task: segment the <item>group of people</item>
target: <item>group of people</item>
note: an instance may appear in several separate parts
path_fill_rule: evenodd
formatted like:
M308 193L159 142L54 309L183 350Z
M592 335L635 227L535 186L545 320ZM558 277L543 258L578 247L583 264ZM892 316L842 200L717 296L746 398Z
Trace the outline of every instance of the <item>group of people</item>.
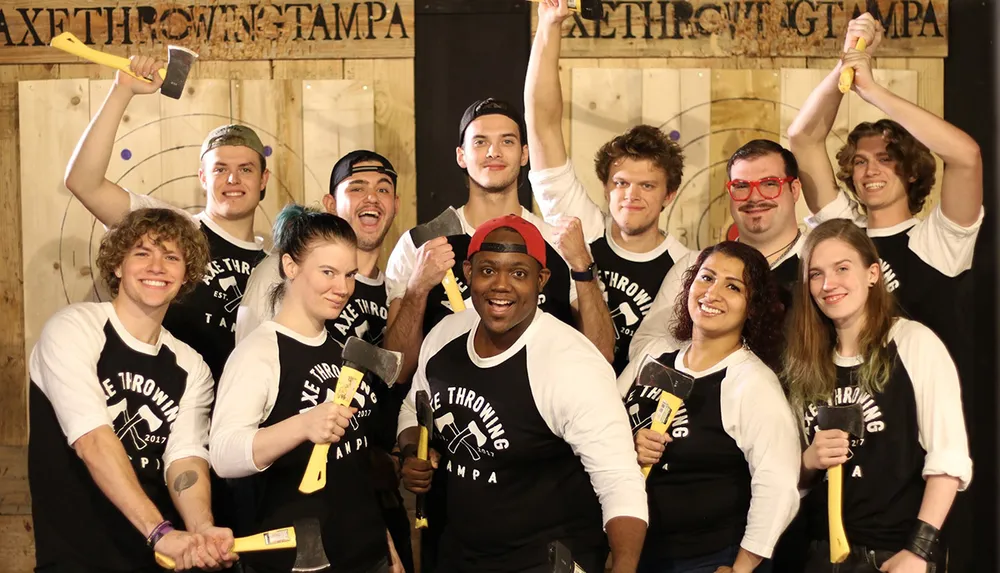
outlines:
M68 189L107 227L97 262L112 301L71 304L49 319L31 355L29 470L38 572L159 572L165 555L179 570L239 567L246 573L285 573L293 568L295 550L234 553L234 539L315 518L332 571L363 573L415 571L409 520L398 485L421 496L428 526L419 537L422 572L549 572L549 544L561 541L584 571L626 573L943 571L948 554L940 531L958 494L972 479L959 373L968 351L956 322L982 214L982 163L976 143L960 130L875 83L870 66L882 27L867 13L849 24L843 58L808 99L789 129L790 150L766 139L747 142L728 160L726 190L739 237L695 252L657 226L661 211L676 197L683 177L683 150L656 126L636 125L597 150L594 168L605 187L609 216L589 199L567 154L561 126L563 105L558 69L561 22L570 15L566 0L542 1L525 84L524 117L507 102L487 98L469 106L459 124L456 161L468 176L468 201L456 210L464 232L417 243L410 232L400 237L383 272L377 256L399 206L396 169L374 150L351 151L336 163L321 210L289 204L275 220L270 252L254 234L254 214L268 184L267 160L258 135L243 125L227 125L210 132L201 149L200 175L207 207L194 217L153 197L124 190L104 177L118 126L132 97L157 91L160 61L133 57L132 70L151 84L121 73L76 149L65 176ZM395 385L366 372L349 407L332 400L351 336L403 355ZM844 69L854 69L854 91L890 118L855 126L832 166L825 145L842 97L836 83ZM694 382L664 434L650 428L662 390L645 385L638 372L652 359ZM843 563L832 564L826 469L842 467L842 518L851 553ZM324 489L309 495L298 490L313 444L330 444ZM863 413L863 436L824 426L824 409L853 405ZM419 457L419 392L426 393L434 416L429 456ZM518 204L519 175L530 162L529 177L542 219ZM451 270L468 309L456 312L441 284ZM917 220L937 175L942 181L940 204ZM794 212L800 194L813 212L803 232ZM944 161L938 174L931 151ZM867 50L850 50L863 37Z

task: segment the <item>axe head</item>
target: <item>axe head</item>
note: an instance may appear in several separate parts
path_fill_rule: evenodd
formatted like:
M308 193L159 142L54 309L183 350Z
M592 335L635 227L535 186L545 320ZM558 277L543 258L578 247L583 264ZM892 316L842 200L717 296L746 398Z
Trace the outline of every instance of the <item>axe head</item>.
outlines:
M551 573L574 573L575 569L575 563L570 550L565 545L558 541L553 541L548 546L548 552L549 562L551 566Z
M416 392L416 408L418 425L431 431L433 428L433 411L431 407L427 391L421 390Z
M446 210L430 221L424 224L415 227L410 231L410 235L415 247L418 248L428 241L435 238L444 236L463 235L465 231L457 212L454 208L449 206Z
M198 54L188 49L178 46L168 46L168 62L166 68L166 73L160 91L162 95L176 99L180 99L187 79L192 66L195 61L198 58Z
M819 427L824 430L836 429L841 430L857 438L864 438L864 420L862 408L860 404L851 404L847 405L837 406L823 405L819 406L816 420Z
M382 349L364 341L358 337L352 336L346 342L342 351L343 360L357 366L359 370L373 373L384 381L389 386L393 385L397 379L401 369L402 361L402 353Z
M330 565L323 546L319 521L313 517L294 521L294 525L296 540L296 558L292 569L292 573L300 573L322 571L328 569Z
M568 4L570 9L579 12L582 18L589 20L599 20L602 16L602 8L600 0L569 0Z
M640 367L639 373L636 381L637 385L656 388L673 395L682 400L686 400L690 395L694 385L694 378L691 376L664 365L650 355L646 355Z
M229 288L237 286L236 278L233 276L229 276L219 280L219 286L224 290L229 290Z

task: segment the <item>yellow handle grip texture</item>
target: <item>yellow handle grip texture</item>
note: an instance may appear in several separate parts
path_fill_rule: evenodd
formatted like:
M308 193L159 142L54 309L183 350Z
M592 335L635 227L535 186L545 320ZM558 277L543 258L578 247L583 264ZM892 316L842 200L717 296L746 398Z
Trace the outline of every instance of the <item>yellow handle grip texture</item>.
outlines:
M683 402L680 398L667 392L662 392L659 399L656 410L653 415L650 430L661 435L665 434L675 415L679 409ZM648 478L652 467L651 465L642 465L642 471L644 478Z
M454 313L465 311L466 307L453 272L450 268L447 272L445 277L442 281L442 285L445 290Z
M843 469L841 465L831 467L827 469L828 491L828 513L830 548L830 563L843 563L850 553L848 542L844 528L842 516L842 499Z
M417 449L417 458L421 460L427 460L429 455L429 429L421 426L419 429L419 435ZM428 527L428 521L425 515L425 494L421 494L417 496L416 502L415 529L424 529Z
M326 466L330 444L315 444L299 487L300 492L310 494L324 488L326 484ZM342 365L335 390L333 403L344 406L349 406L364 375L363 373L347 365Z
M572 11L579 12L581 11L580 1L576 0L568 0L567 5L568 9ZM537 3L542 0L529 0Z
M855 71L852 67L847 67L842 70L838 84L839 91L843 94L845 94L849 92L854 81ZM864 51L868 47L864 38L859 38L856 44L855 50Z
M93 49L86 45L70 32L65 32L52 38L50 46L92 62L119 70L139 80L152 83L149 79L134 74L129 68L130 61L126 58L109 54ZM166 70L161 68L158 72L162 80L166 77Z
M235 539L232 552L237 554L247 552L296 548L295 527L289 527L269 531L250 536ZM155 558L158 565L171 570L175 569L176 564L174 560L167 556L157 552Z

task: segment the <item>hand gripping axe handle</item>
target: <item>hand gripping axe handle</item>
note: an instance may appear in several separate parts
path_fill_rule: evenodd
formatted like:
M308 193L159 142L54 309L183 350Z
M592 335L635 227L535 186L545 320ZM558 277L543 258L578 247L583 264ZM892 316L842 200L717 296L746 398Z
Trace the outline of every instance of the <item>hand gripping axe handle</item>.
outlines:
M429 441L433 426L433 413L427 392L419 389L416 393L416 406L419 434L417 449L417 459L424 460L429 460ZM416 496L415 511L415 529L423 529L428 527L428 522L426 514L426 494L420 494Z
M414 227L410 232L410 237L417 249L431 239L443 236L463 235L465 231L457 212L453 207L449 207L428 223ZM462 312L466 307L452 269L448 269L441 283L446 293L453 312Z
M237 554L248 552L281 549L296 548L296 531L294 527L286 527L235 539L232 552ZM155 556L157 564L166 569L175 570L176 564L173 559L156 551Z
M651 356L647 355L642 362L636 382L637 385L659 389L660 393L656 409L653 415L650 429L661 435L665 434L675 415L685 400L689 397L694 385L694 378L667 366L663 364ZM642 470L643 476L648 478L652 465L643 465Z
M842 507L843 469L840 464L827 469L828 498L828 516L830 547L830 563L843 563L850 553L849 544L843 524ZM817 425L823 430L836 429L844 431L851 435L859 438L863 437L864 429L863 411L858 403L842 406L820 406L817 415Z
M850 91L854 81L855 74L855 70L850 67L842 69L838 84L838 89L842 94L846 94ZM860 37L857 41L854 49L858 51L864 51L867 47L866 41ZM866 12L875 14L877 5L873 7L873 0L866 0Z

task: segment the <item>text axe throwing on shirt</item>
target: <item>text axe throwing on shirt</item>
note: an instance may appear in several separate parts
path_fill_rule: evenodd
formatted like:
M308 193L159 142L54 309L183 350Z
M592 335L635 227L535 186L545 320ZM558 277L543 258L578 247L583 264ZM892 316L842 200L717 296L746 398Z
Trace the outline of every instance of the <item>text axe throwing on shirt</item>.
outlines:
M117 2L107 6L82 6L61 0L30 2L26 0L0 0L0 63L74 61L74 56L46 48L52 38L63 32L72 32L86 44L116 55L127 56L174 44L192 49L204 59L360 58L413 57L414 0L359 0L342 2L288 2L273 0L193 3L167 0L153 3Z
M334 364L320 363L311 368L309 372L310 378L303 380L303 387L300 400L302 405L299 412L304 413L321 403L335 401L335 390L331 387L340 376L340 367ZM377 403L377 396L368 383L362 380L350 403L351 407L357 407L358 411L353 415L350 421L351 428L357 431L360 427L360 420L372 416L373 408ZM344 440L336 444L334 453L335 459L341 459L368 446L367 436L362 435L352 439Z
M131 460L134 454L142 453L151 444L161 446L165 445L170 431L179 411L178 400L159 387L155 380L136 373L128 372L118 372L117 377L100 380L107 404L107 409L117 436L122 442ZM159 454L152 457L140 456L139 462L141 469L153 465L157 470L162 469L162 462Z

